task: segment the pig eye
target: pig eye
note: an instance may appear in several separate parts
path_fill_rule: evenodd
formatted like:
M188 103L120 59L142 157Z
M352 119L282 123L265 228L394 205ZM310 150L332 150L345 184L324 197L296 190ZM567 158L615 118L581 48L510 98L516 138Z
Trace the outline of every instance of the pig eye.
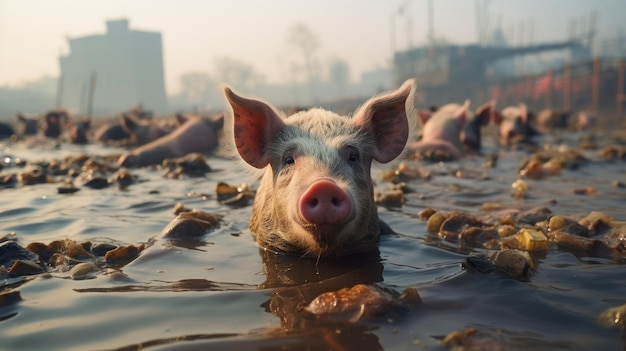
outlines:
M358 162L360 158L357 150L350 150L348 154L348 161L351 162Z
M284 164L287 165L291 165L295 163L295 160L293 156L286 156L284 160Z
M359 155L357 154L359 153L353 152L349 154L349 156L348 160L351 162L357 162L359 159Z

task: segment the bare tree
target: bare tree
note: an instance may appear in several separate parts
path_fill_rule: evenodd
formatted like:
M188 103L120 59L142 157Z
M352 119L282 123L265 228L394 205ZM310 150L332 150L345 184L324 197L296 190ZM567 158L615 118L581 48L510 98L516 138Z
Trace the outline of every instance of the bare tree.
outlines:
M329 80L336 86L338 94L337 98L341 98L344 96L345 90L349 82L350 71L349 64L344 60L337 58L335 58L330 61L329 68Z
M220 57L215 60L215 76L218 81L234 86L243 91L250 92L260 83L263 81L263 77L256 73L253 67L248 64L238 60L226 57Z
M319 47L319 41L317 36L303 23L297 23L290 27L287 40L288 44L302 55L303 63L301 66L306 74L307 81L310 89L312 99L315 100L315 96L313 87L315 79L319 80L319 66L316 57L316 53Z
M207 73L201 72L189 72L180 76L181 91L180 94L182 100L185 104L193 106L193 110L197 112L200 110L209 110L213 101L215 100L215 93L217 85L216 81L210 77Z

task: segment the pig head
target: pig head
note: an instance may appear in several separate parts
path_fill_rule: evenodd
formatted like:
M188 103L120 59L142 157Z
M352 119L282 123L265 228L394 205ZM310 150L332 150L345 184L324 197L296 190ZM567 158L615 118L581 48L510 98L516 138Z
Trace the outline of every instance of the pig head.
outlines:
M462 158L462 147L460 138L465 124L470 103L468 99L463 105L454 103L445 105L437 110L433 113L426 111L419 111L418 117L422 126L422 131L421 140L410 145L410 149L415 155L419 154L419 158L432 152L438 150L446 154L450 160Z
M495 113L495 121L500 127L500 142L503 144L510 144L518 142L527 142L535 135L539 134L535 128L531 125L531 121L534 117L534 115L528 111L526 104L521 104L518 106L510 106L505 108L499 113Z
M226 87L225 94L231 111L226 112L225 127L230 129L235 147L242 160L263 172L253 206L250 227L260 246L283 252L312 257L340 256L352 253L370 251L377 248L380 234L379 221L375 202L370 168L373 160L383 163L391 162L404 150L409 133L409 122L407 118L408 97L414 95L414 84L412 80L404 83L398 90L370 99L350 117L317 108L299 112L286 118L272 106L258 100L241 97Z

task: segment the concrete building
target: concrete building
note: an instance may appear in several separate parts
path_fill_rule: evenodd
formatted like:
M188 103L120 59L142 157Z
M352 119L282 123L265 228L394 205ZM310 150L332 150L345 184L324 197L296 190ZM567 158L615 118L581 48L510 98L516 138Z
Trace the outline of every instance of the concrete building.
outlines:
M69 54L60 57L61 68L59 106L82 114L109 115L142 104L145 109L164 114L167 109L167 100L165 88L161 33L129 29L128 19L107 21L107 33L74 38L68 38ZM89 112L90 95L93 95L93 106Z

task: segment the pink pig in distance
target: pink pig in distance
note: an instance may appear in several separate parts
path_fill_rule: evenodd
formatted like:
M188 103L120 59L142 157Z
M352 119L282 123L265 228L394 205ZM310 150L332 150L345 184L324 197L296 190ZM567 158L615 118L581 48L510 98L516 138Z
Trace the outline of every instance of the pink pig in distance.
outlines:
M413 80L408 80L398 90L371 98L350 117L317 108L299 112L287 117L270 105L258 100L241 97L226 87L225 94L230 109L225 114L225 128L231 136L238 154L248 164L263 171L252 210L250 225L259 245L268 249L298 255L316 257L342 256L351 253L377 250L381 230L374 195L370 169L373 160L383 163L390 162L402 153L406 145L410 129L406 110L411 110L415 87Z
M462 157L461 134L464 128L470 103L468 99L463 105L454 103L445 105L432 114L423 110L417 114L422 126L422 139L410 145L410 150L413 152L423 153L429 150L442 150L449 154L452 159L458 159Z

